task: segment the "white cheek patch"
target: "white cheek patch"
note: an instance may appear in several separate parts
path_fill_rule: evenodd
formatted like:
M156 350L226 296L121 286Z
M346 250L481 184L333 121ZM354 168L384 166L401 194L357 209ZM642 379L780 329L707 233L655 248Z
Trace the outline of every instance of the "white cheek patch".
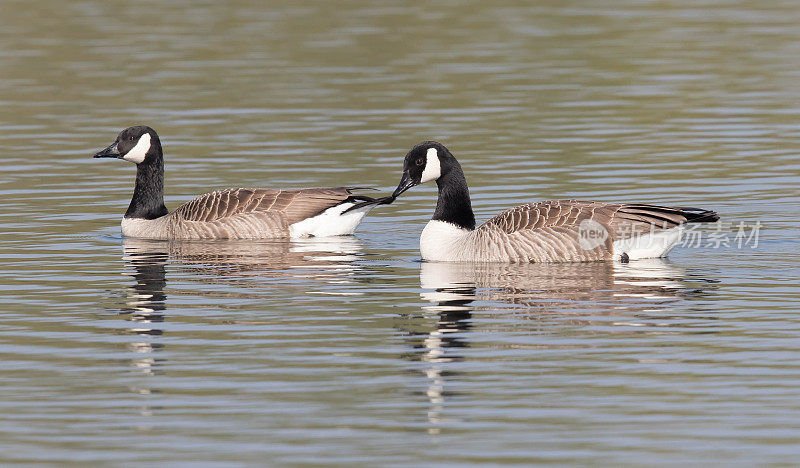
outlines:
M425 183L429 181L438 179L441 175L441 169L437 148L428 148L426 155L426 165L421 177L421 183Z
M146 155L150 148L151 137L149 133L144 133L140 138L135 147L125 154L122 159L138 164L144 161Z

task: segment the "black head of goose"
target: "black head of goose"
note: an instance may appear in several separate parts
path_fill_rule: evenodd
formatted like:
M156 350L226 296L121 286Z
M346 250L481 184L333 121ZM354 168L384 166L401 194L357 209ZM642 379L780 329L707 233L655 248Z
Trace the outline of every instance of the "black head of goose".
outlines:
M718 221L719 217L714 211L691 208L677 208L637 203L612 203L578 200L552 200L521 205L502 212L476 228L466 179L459 163L445 146L435 141L426 141L413 147L405 157L402 179L391 198L395 198L410 188L434 180L438 187L438 199L434 215L421 234L420 251L424 260L438 261L495 262L564 262L610 260L626 261L644 258L663 257L680 241L686 223Z
M137 167L136 181L132 200L122 220L122 232L124 236L153 239L251 239L315 237L352 234L365 214L378 204L390 202L389 198L377 199L353 193L354 187L291 189L235 188L215 191L201 195L169 213L164 203L164 166L161 142L156 132L148 126L135 126L123 130L111 145L95 154L95 158L109 157L121 159L135 163Z

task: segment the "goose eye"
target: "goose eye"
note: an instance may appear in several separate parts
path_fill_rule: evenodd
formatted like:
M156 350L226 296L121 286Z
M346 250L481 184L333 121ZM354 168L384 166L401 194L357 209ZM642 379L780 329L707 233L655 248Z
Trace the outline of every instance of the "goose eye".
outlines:
M417 166L422 166L424 164L425 160L423 159L417 159L415 162Z

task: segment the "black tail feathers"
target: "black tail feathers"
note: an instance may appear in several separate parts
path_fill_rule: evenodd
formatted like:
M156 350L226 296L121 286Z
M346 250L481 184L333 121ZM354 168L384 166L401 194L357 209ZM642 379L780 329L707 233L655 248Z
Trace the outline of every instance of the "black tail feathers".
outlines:
M718 213L714 211L688 207L675 208L680 210L682 215L686 217L686 223L698 223L715 222L720 219Z
M352 195L344 202L357 202L352 206L343 211L342 214L362 208L366 206L375 205L391 204L395 199L394 197L390 196L375 198L362 195Z

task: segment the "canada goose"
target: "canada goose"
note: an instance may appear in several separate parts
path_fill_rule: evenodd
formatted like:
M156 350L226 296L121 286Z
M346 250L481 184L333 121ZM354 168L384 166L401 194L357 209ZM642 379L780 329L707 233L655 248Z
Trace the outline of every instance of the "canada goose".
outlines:
M423 260L440 261L493 262L563 262L613 260L623 261L664 256L680 241L684 223L711 222L719 219L716 212L692 208L675 208L645 204L622 204L575 200L553 200L521 205L500 213L476 229L467 183L460 164L445 146L435 141L426 141L412 148L405 157L402 179L391 198L395 198L413 186L435 180L438 186L438 202L432 218L421 233L420 249Z
M364 215L378 204L385 203L387 199L379 199L353 194L354 187L291 189L234 188L206 193L182 205L170 213L165 206L163 198L164 166L161 143L156 132L148 126L135 126L123 130L111 145L95 154L94 158L113 157L137 164L136 182L131 202L122 220L122 234L129 237L155 239L248 239L318 237L352 234Z

